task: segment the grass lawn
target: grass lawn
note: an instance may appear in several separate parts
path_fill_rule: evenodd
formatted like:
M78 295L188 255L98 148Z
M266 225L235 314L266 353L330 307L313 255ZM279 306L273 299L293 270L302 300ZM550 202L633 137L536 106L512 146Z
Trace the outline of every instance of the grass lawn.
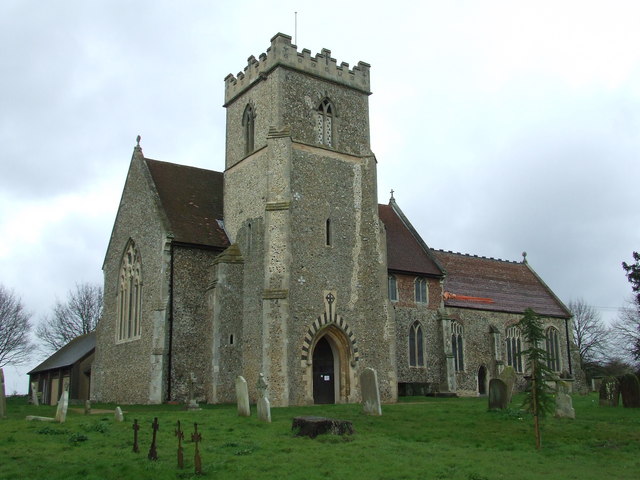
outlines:
M640 409L598 407L597 395L577 396L573 397L577 418L573 420L549 418L542 422L542 451L536 451L531 417L517 410L522 398L515 396L511 411L487 412L487 398L444 399L413 397L393 405L383 405L383 417L369 417L362 414L360 405L331 405L272 409L272 424L259 423L253 408L251 418L238 417L235 405L207 405L200 411L186 412L179 406L123 406L126 422L114 423L112 413L88 415L70 410L65 424L25 421L25 415L55 416L55 407L28 405L23 397L8 398L8 418L0 421L0 479L171 479L192 478L194 445L189 438L195 421L202 435L201 452L204 475L195 478L228 479L462 479L466 480L529 479L594 479L603 480L640 479ZM352 421L356 432L353 436L320 436L315 439L293 437L291 430L292 417L300 415L320 415ZM176 461L177 441L174 432L177 419L181 421L185 435L184 449L185 470L178 470ZM146 459L151 439L151 423L156 415L159 421L157 462ZM132 453L133 418L141 424L139 434L140 454ZM114 405L93 405L94 409L113 409Z

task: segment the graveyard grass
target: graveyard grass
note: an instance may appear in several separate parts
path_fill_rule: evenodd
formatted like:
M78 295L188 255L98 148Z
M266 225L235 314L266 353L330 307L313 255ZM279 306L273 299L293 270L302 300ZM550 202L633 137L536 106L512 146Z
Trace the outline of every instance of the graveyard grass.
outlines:
M8 418L0 421L0 479L171 479L194 478L229 479L458 479L470 480L519 479L640 479L640 409L599 407L597 394L586 396L573 395L576 420L547 418L542 423L542 450L536 451L531 416L519 410L523 396L515 396L508 411L488 412L486 398L448 398L404 397L399 404L383 405L381 417L363 415L361 405L334 405L284 408L272 408L272 424L258 422L254 404L251 417L238 417L236 405L204 405L201 411L185 411L178 405L142 406L122 406L126 421L115 424L112 412L85 416L81 407L70 406L65 424L25 421L25 415L54 416L56 407L28 405L24 397L8 398ZM352 421L356 433L351 436L322 435L314 439L295 437L291 430L292 418L301 415L325 416ZM194 445L191 441L194 421L202 435L201 452L203 468L202 476L194 476L193 463ZM177 469L177 440L173 433L178 419L185 433L184 449L185 469ZM151 423L156 415L159 422L156 462L147 459L151 438ZM133 419L140 423L139 439L140 453L132 453ZM115 405L93 405L93 409L114 409Z

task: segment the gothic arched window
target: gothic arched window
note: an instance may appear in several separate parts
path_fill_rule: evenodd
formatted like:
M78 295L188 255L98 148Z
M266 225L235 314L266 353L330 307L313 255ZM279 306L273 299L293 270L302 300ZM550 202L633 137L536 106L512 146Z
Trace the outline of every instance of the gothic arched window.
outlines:
M252 106L249 103L245 108L242 120L243 132L244 130L245 155L248 155L254 151L254 118L255 118Z
M463 326L459 323L455 321L452 321L451 326L451 330L452 352L454 357L455 371L464 371L464 357Z
M424 341L422 328L418 320L411 325L409 332L409 365L416 367L424 366L424 362L423 343Z
M316 129L317 143L331 147L333 144L333 137L332 133L333 125L334 108L329 99L325 98L320 104L316 113Z
M116 332L118 341L122 341L139 338L141 334L141 314L142 292L141 265L141 260L139 252L136 248L134 243L130 240L122 260L119 278L117 304L117 321Z
M507 328L505 341L506 345L507 361L507 365L513 367L515 371L521 373L523 372L521 355L522 351L522 343L520 330L516 325L511 327Z
M546 341L547 363L548 366L552 371L559 372L561 368L560 359L559 338L559 334L558 330L554 327L549 327L546 332Z

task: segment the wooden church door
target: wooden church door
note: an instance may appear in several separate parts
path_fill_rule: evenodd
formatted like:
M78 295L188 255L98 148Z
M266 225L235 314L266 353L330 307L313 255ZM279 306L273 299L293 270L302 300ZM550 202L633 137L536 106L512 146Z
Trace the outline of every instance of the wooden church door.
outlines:
M322 337L316 344L314 350L312 359L313 369L313 393L314 403L319 404L330 404L335 403L335 381L334 358L332 349L326 337Z

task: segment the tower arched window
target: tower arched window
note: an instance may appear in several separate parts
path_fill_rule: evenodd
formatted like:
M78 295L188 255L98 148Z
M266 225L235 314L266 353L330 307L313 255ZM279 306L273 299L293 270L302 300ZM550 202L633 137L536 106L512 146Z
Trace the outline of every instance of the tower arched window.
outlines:
M333 119L335 114L333 105L327 97L320 104L316 112L316 129L317 143L331 147L333 146Z
M464 349L463 330L463 326L456 321L451 321L451 333L452 351L454 359L455 371L464 371Z
M516 372L522 373L523 371L521 354L522 352L522 342L520 329L516 326L507 328L505 341L506 345L507 361L507 365L513 367Z
M409 332L409 366L418 367L424 366L424 347L423 349L424 341L423 330L420 323L417 321L411 325Z
M388 290L389 300L393 302L398 301L398 297L397 280L395 276L393 275L389 275L388 278Z
M139 338L141 334L141 313L142 297L141 258L138 250L132 240L128 245L122 260L119 278L117 304L117 319L116 332L118 341L124 341Z
M245 155L248 155L254 151L254 134L255 128L254 121L255 117L254 112L252 107L249 103L245 108L243 115L242 121L243 131L244 133Z
M547 364L549 368L553 371L558 372L561 370L559 340L559 334L558 330L554 327L549 327L546 331L546 342Z

